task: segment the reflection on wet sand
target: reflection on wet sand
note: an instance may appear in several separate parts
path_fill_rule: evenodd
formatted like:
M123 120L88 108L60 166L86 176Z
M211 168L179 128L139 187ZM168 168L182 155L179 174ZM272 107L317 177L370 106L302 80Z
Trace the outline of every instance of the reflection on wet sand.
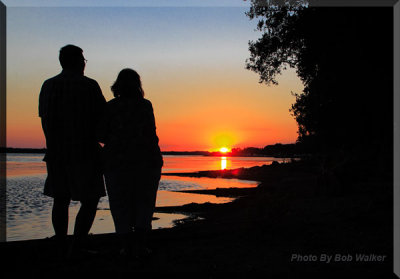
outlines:
M52 236L54 233L50 218L46 215L36 216L32 218L25 218L22 216L18 217L19 221L17 225L7 227L7 241L14 241L30 239L39 239ZM96 215L96 217L90 232L96 234L111 233L115 232L114 223L109 209L98 209ZM183 214L161 213L156 212L154 215L154 219L152 222L153 229L168 228L173 228L175 220L179 220L187 218L188 216ZM68 227L68 233L72 235L75 223L75 218L71 218ZM75 217L79 208L76 206L70 208L69 217ZM33 219L33 222L29 222L29 219Z
M96 219L91 229L91 232L95 232L97 234L107 233L111 233L115 232L115 229L112 217L109 210L98 210L96 214ZM153 217L152 226L153 229L168 228L173 228L175 220L179 220L189 217L186 215L181 214L159 213L155 212ZM74 224L72 221L69 225L69 231L72 232Z
M225 203L229 202L233 200L232 198L221 197L217 197L213 195L201 195L197 194L185 193L169 191L161 191L163 190L157 192L157 199L156 206L160 207L167 206L180 206L185 204L194 203L204 203L208 202L213 203Z
M46 166L44 162L31 162L27 163L21 162L7 162L6 167L6 173L7 177L25 176L41 174L46 174L47 172Z
M198 190L203 189L231 188L246 188L255 187L260 183L256 181L233 179L216 178L198 177L171 176L162 176L161 180L160 189L163 190L186 190L190 189L184 185L192 186L189 188ZM179 188L175 186L173 185L179 185Z
M172 206L178 206L191 203L204 203L208 202L215 203L225 203L234 200L231 198L220 197L218 198L212 195L203 195L160 190L157 194L157 200L156 205L157 207ZM115 231L113 220L109 209L99 209L96 214L96 218L91 230L97 234L102 233L111 233ZM188 215L180 214L160 213L156 210L152 224L153 229L170 228L174 226L174 221L183 219L188 217ZM69 232L73 231L74 222L70 222L69 227ZM77 214L77 207L69 214Z

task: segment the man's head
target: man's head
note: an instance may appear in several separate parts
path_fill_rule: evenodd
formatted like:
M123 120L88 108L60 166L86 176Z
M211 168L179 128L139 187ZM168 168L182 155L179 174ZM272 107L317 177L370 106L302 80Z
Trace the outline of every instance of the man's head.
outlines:
M78 71L83 73L85 67L86 61L83 55L83 50L80 48L76 46L72 45L66 45L60 49L59 58L60 63L63 69Z

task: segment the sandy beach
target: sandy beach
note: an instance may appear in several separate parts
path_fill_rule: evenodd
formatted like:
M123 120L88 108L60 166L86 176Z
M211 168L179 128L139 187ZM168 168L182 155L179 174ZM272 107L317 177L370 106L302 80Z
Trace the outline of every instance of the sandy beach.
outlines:
M64 260L55 257L53 240L49 239L8 242L0 244L2 254L6 256L1 267L7 272L28 271L37 274L45 272L109 271L116 272L144 272L165 274L173 272L203 272L210 275L229 272L260 273L321 273L325 275L346 274L381 276L392 274L393 244L393 231L392 182L390 177L371 173L366 177L356 173L343 183L333 175L327 176L314 164L302 162L291 163L232 170L201 172L178 175L236 178L262 181L257 188L237 189L195 190L189 192L200 194L204 193L238 198L232 202L225 204L190 204L182 206L157 208L156 212L190 213L192 217L177 224L174 228L153 230L149 241L154 253L150 258L141 260L118 258L118 240L115 234L90 235L91 244L100 252L95 255L88 255L78 259Z

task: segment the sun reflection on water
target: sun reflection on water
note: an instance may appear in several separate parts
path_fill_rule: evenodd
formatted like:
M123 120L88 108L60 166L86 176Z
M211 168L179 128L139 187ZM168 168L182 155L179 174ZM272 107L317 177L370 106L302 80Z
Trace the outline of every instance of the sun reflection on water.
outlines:
M221 170L225 170L227 167L227 157L221 157Z

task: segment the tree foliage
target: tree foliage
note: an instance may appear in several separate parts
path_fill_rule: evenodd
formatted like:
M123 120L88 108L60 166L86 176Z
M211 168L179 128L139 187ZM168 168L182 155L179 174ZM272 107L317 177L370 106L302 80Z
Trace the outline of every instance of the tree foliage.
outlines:
M291 106L291 111L298 124L298 141L312 146L314 150L351 150L357 147L391 154L390 144L392 139L393 117L393 8L364 7L352 8L324 7L311 7L304 1L283 1L251 0L252 5L247 15L250 19L258 18L257 29L263 33L258 40L249 42L250 57L246 62L247 68L259 74L260 82L277 85L276 78L287 67L294 67L304 86L303 92L296 93L296 102Z
M284 1L260 1L252 0L252 5L247 15L251 19L261 17L258 22L257 29L263 33L261 38L255 42L250 42L249 48L251 56L247 61L247 68L260 74L260 82L264 82L268 84L277 84L275 77L283 71L287 66L292 67L298 66L298 58L303 47L303 42L299 34L293 26L297 25L301 13L305 8L305 1L289 1L282 3Z

